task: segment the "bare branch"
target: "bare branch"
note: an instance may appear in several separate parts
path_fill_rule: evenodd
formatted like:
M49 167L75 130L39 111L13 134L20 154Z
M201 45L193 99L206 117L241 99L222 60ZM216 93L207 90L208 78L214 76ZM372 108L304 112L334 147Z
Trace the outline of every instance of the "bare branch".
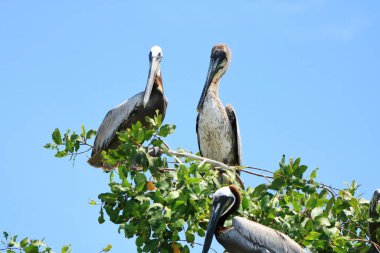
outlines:
M231 169L231 166L229 166L223 163L219 162L215 160L210 159L199 156L186 152L178 152L173 150L167 149L169 150L163 150L163 154L164 153L170 156L175 156L188 158L204 162L215 166L224 169Z

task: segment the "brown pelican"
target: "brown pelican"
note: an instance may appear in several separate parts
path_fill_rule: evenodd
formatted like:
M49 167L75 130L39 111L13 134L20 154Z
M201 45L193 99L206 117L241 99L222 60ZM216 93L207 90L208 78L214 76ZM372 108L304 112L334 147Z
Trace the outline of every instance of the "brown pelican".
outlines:
M380 214L377 213L376 209L377 207L380 203L380 189L376 189L374 193L372 198L370 202L369 211L369 217L373 219L375 219L379 218ZM376 230L380 228L380 222L368 222L368 225L370 240L380 246L380 242L377 240L376 235ZM377 249L375 245L373 243L368 253L376 253L380 252L380 248Z
M109 111L106 115L97 132L92 152L91 157L88 161L89 164L95 167L104 167L105 169L109 169L108 165L103 164L101 154L102 150L114 149L119 145L119 141L116 132L124 130L131 127L131 125L139 121L143 124L146 123L145 118L146 116L153 117L158 109L164 119L167 105L167 100L164 96L160 65L163 55L161 48L158 46L153 46L150 51L149 57L150 63L150 67L147 81L145 91L135 95Z
M296 253L305 252L300 246L286 235L278 231L255 222L249 220L245 218L235 216L232 221L233 227L224 227L224 224L228 217L238 209L241 201L241 196L236 186L230 185L221 188L214 193L212 208L209 224L202 253L206 253L209 251L214 233L217 240L229 253Z
M239 126L235 112L231 104L224 107L219 97L219 81L226 71L230 63L231 53L227 45L215 45L212 49L210 59L210 63L206 80L197 108L198 114L196 128L199 149L202 156L208 158L219 161L232 166L237 165L241 165L241 150Z

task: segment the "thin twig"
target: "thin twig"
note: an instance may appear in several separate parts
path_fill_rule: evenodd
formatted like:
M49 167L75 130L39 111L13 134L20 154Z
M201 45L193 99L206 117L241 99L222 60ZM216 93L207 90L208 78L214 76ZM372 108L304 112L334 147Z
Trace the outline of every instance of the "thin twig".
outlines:
M251 172L243 169L239 171L244 172L245 172L245 173L257 176L266 178L270 183L269 177L271 179L273 179L273 178L272 176L268 176L261 174L253 172Z
M247 168L255 170L263 171L268 173L275 174L273 171L268 170L260 168L253 167L249 166L245 166L244 168Z
M94 146L92 145L87 143L86 140L85 141L81 141L80 144L81 145L88 146L92 148Z
M365 238L359 236L355 233L345 228L342 228L342 230L347 232L353 235L354 236L359 237L357 238L347 238L348 240L353 241L361 241L368 242L373 245L374 245L374 246L379 253L380 251L380 245L379 245L376 243L372 241Z
M335 190L337 191L341 191L340 189L327 185L323 183L314 182L322 188L328 190L332 197L333 196L337 196L337 193L333 191ZM248 166L247 166L243 168L245 168L262 171L273 174L275 176L280 176L286 178L290 178L285 175L276 173L272 171L265 169ZM303 179L306 183L310 183L308 181Z
M90 148L84 151L73 153L73 154L77 155L85 153L91 150L92 149L92 145Z
M204 244L199 243L195 242L189 244L194 244L200 246L202 246L203 248ZM178 242L184 242L189 243L185 240L178 240ZM210 247L210 251L211 250L216 253L217 253L217 251Z
M169 149L165 150L161 150L167 155L172 156L176 159L176 157L183 157L192 159L200 161L213 165L218 169L230 169L234 168L243 171L243 172L257 176L266 178L268 182L270 182L269 178L273 179L273 177L274 176L279 176L290 179L285 175L276 173L272 171L265 169L248 166L242 166L243 169L240 169L239 168L239 166L229 166L225 164L218 161L207 158L206 158L199 156L186 152L179 152ZM331 195L332 196L337 196L337 193L333 191L339 191L344 193L345 192L337 188L321 183L315 182L316 184L322 188L327 190ZM266 176L262 174L257 173L249 172L245 170L244 169L250 169L257 170L269 173L273 175L273 176ZM309 183L308 181L303 179L304 182Z
M174 168L158 168L158 170L163 172L172 171L176 171L176 169ZM129 169L136 171L139 171L143 170L143 167L139 166L133 166Z

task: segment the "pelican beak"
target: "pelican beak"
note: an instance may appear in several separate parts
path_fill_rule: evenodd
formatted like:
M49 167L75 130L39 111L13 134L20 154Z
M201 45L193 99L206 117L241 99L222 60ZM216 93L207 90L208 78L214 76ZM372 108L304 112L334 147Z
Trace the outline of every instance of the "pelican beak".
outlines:
M217 225L219 224L220 217L227 212L230 206L234 203L234 199L229 196L222 196L213 200L213 207L212 209L208 227L203 248L202 253L206 253L209 251Z
M160 69L160 65L161 59L160 57L152 57L151 63L150 66L149 73L145 90L144 95L143 102L143 106L145 107L149 100L153 87L154 82L157 74Z
M206 80L200 99L197 108L197 110L199 113L202 107L208 90L213 80L215 75L220 69L222 67L221 64L226 56L225 52L220 52L220 53L213 55L211 55L211 58L207 76Z

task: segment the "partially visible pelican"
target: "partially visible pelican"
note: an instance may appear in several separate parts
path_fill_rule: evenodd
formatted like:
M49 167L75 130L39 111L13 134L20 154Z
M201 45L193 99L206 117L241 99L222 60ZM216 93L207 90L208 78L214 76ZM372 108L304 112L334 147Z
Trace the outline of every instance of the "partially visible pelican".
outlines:
M228 217L237 210L240 205L241 199L240 193L236 187L232 185L221 188L214 193L213 198L213 204L208 228L202 253L208 253L214 234L219 243L230 253L302 253L306 252L299 245L286 235L276 230L244 218L235 216L232 221L233 227L224 227L224 224Z
M105 169L109 169L108 165L103 164L101 154L102 150L114 149L120 144L116 133L131 127L135 122L140 121L143 125L146 124L145 118L146 116L153 117L158 109L164 118L167 106L167 100L164 96L164 92L161 75L161 61L163 56L162 49L158 46L153 46L150 51L149 57L150 65L149 73L146 85L145 91L137 94L109 111L106 115L97 132L92 152L91 157L88 161L89 164L95 167L104 167Z
M197 118L196 129L198 140L198 145L202 156L208 158L233 166L237 165L241 165L241 147L239 126L235 112L231 104L224 107L219 97L219 81L226 71L230 63L231 55L230 49L227 45L221 44L213 47L211 52L210 63L206 80L197 108L198 114Z
M369 217L374 219L379 218L380 214L377 213L376 209L377 207L380 203L380 189L377 189L373 194L372 198L370 202L369 211ZM376 235L376 230L380 228L380 222L368 222L368 225L370 240L380 246L380 242L377 240ZM376 253L380 252L380 248L376 250L376 246L372 244L372 245L368 253Z

